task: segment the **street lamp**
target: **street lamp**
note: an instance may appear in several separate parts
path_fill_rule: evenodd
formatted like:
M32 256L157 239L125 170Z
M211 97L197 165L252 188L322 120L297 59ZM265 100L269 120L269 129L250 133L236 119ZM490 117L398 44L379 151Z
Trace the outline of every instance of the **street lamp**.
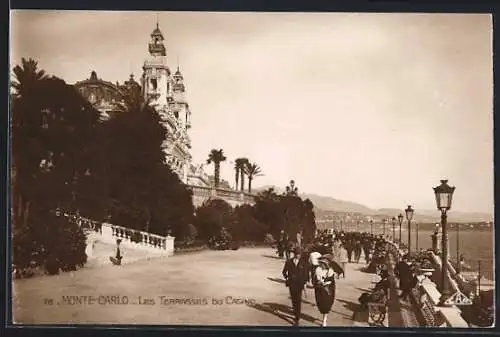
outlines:
M403 215L401 213L398 215L399 229L399 246L401 245L402 233L402 229Z
M457 232L456 241L456 249L457 267L456 269L458 273L460 273L462 268L461 269L460 256L460 226L458 222L456 225Z
M441 184L433 189L435 194L437 209L441 211L442 240L441 249L442 253L441 284L441 292L440 305L444 306L449 305L448 300L450 297L450 290L448 284L448 277L447 279L448 270L447 266L448 260L448 244L447 221L447 211L451 208L452 198L455 188L448 185L446 180L441 180Z
M395 242L395 232L396 218L394 217L392 217L392 241Z
M419 250L419 223L417 222L415 222L416 232L416 251L418 254Z
M373 219L370 219L370 227L371 235L373 235Z
M411 206L412 205L408 205L407 209L405 210L406 216L406 218L408 222L408 254L411 253L411 221L413 217L414 211Z
M385 238L386 230L386 223L387 221L384 217L383 222L383 235Z

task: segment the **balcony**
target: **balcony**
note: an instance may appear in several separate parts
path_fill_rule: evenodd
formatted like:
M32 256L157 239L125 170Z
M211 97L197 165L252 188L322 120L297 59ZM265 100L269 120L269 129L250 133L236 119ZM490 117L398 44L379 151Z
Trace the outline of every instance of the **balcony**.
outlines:
M255 201L255 196L251 194L239 191L230 190L218 188L202 186L197 186L191 185L187 187L192 190L194 196L206 198L211 198L215 199L217 198L228 201L231 201L243 204L253 204Z

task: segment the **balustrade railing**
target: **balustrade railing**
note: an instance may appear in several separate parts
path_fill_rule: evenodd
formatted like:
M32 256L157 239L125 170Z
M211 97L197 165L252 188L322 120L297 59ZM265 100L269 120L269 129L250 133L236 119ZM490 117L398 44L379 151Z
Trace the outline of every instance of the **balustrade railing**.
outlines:
M104 223L74 215L64 213L65 217L73 221L83 228L87 232L95 232L99 233L105 237L107 236L116 239L121 239L129 243L163 250L167 250L171 253L173 253L173 237L169 236L162 236L147 232L107 223ZM168 242L169 238L172 242Z
M149 246L156 248L166 249L166 237L146 232L115 225L111 225L112 236L123 239L129 241L133 243L141 244Z
M218 197L235 201L240 201L246 203L253 203L255 200L255 195L244 192L225 189L217 188L202 186L194 186L189 186L193 193L193 195L205 197Z

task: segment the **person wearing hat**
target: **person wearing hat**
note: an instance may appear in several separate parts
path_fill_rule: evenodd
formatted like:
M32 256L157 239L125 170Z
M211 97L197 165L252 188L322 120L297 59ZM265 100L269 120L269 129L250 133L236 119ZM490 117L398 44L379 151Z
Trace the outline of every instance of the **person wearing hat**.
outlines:
M326 328L328 314L330 311L335 299L335 292L336 288L335 279L335 274L328 260L324 258L319 258L315 267L313 277L313 283L315 291L315 298L317 307L321 314L323 315L322 326Z
M299 323L301 312L301 296L308 279L308 270L306 262L302 258L302 249L299 247L295 247L293 251L294 256L286 261L282 272L286 285L289 289L295 318L294 325L298 325Z
M399 280L399 288L402 292L401 297L404 293L408 293L410 289L407 288L410 286L411 277L411 273L410 266L408 263L408 257L407 255L403 255L401 261L397 264L395 269L395 273Z

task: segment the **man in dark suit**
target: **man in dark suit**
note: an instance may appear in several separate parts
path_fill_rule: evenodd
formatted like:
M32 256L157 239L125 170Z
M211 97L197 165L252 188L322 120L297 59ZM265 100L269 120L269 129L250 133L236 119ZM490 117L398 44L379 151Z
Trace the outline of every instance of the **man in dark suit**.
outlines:
M293 252L294 252L294 256L286 261L282 272L291 296L292 302L295 318L295 325L298 325L299 323L301 311L301 300L302 294L304 287L308 280L308 270L307 265L305 262L306 259L302 259L302 250L300 247L296 247Z
M408 256L404 255L401 260L397 265L394 271L396 275L399 279L399 289L402 290L401 297L401 298L406 297L410 290L412 276L411 273L410 265L408 263Z

